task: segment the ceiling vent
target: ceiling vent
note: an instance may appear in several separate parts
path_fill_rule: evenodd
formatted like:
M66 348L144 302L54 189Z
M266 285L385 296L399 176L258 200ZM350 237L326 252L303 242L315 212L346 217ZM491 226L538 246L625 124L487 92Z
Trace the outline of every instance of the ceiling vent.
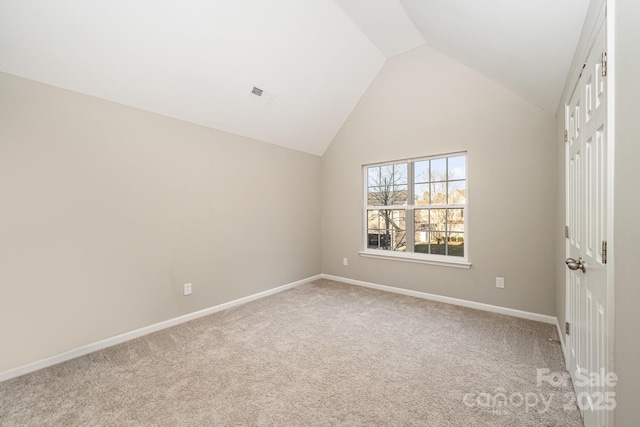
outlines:
M260 100L269 104L271 104L272 103L274 98L274 94L266 91L256 86L253 86L250 93L250 96Z

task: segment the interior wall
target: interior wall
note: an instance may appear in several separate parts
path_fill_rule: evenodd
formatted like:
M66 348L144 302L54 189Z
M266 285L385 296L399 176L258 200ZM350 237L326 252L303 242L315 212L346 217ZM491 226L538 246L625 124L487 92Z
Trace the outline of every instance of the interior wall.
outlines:
M388 60L324 155L322 161L322 272L333 275L549 315L555 315L555 275L554 271L557 188L557 171L554 115L536 106L427 45L422 46ZM467 269L361 257L357 253L363 249L363 189L362 164L447 153L468 151L468 248L472 267ZM505 277L505 289L495 288L496 275ZM345 256L349 261L349 266L342 266Z
M320 157L221 132L0 73L0 281L0 372L129 331L319 274L320 270L319 227ZM185 297L181 294L183 283L193 283L193 295Z
M640 300L640 282L637 268L640 257L640 229L638 222L640 207L640 193L638 186L640 175L638 164L640 157L640 120L638 120L640 109L640 32L637 27L640 20L640 2L609 0L609 11L614 17L615 55L613 73L615 77L615 144L614 241L612 257L614 269L615 305L614 347L615 371L619 378L616 394L617 404L615 426L626 426L637 425L640 418L640 406L637 401L640 394L640 340L640 311L638 307Z

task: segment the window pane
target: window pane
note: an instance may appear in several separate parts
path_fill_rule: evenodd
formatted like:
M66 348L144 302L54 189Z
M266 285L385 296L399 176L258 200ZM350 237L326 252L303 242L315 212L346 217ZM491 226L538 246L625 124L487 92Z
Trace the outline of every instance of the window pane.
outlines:
M407 173L407 164L387 165L368 168L367 204L370 206L382 206L403 205L407 204L408 189L407 184L408 180Z
M428 159L423 161L415 162L414 165L414 171L415 183L424 183L429 182L429 163Z
M390 250L392 250L402 252L406 252L406 231L394 231L392 234L392 238L391 240L394 245Z
M431 184L431 189L430 193L431 199L431 204L447 204L447 182L440 182Z
M398 164L394 165L394 170L393 181L394 185L404 184L406 185L408 181L407 169L407 165L408 164L404 163L402 164Z
M392 192L390 199L392 205L406 205L407 201L407 196L408 194L406 185L402 185L398 186L394 186Z
M465 156L457 156L455 157L448 157L448 178L451 180L466 179L466 167Z
M457 256L464 257L464 233L449 233L447 245L447 255L452 256Z
M421 231L429 231L430 227L429 220L429 209L417 209L414 211L415 219L415 228L416 232Z
M367 204L370 206L379 206L381 205L381 201L380 188L378 187L372 187L368 188L367 200Z
M431 209L430 212L430 249L429 253L436 254L440 254L444 255L446 252L446 246L445 242L446 234L447 209Z
M447 241L447 254L450 256L464 256L464 209L447 209L447 226L448 230Z
M385 210L381 212L385 215L383 216L385 227L389 226L395 229L400 230L406 230L406 220L405 222L406 214L406 210Z
M430 203L429 199L429 195L430 185L428 184L417 184L414 188L414 195L416 204L421 205L425 205Z
M430 231L416 231L414 239L414 252L421 253L429 253L430 245Z
M368 212L367 210L368 222L368 229L372 229L373 230L378 229L380 228L379 221L379 211L375 210L369 210Z
M386 186L393 185L394 177L393 165L386 165L380 167L381 171L381 175L379 184L378 185L382 186Z
M447 209L430 209L430 227L432 231L439 231L443 232L446 231Z
M429 253L429 244L431 239L430 234L429 213L429 209L418 209L414 211L415 223L414 248L414 251L420 253Z
M461 180L459 181L450 181L448 184L448 204L466 204L466 180Z
M367 200L368 206L382 206L403 205L407 205L407 197L408 193L406 184L402 186L372 187L368 189Z
M382 249L396 251L404 251L406 248L406 210L386 210L372 210L368 211L368 220L367 239L369 248Z
M414 212L415 223L414 246L414 252L464 257L464 209L416 209Z
M429 244L429 251L428 253L440 255L445 255L446 253L445 232L432 232Z
M445 181L447 180L446 157L441 159L434 159L430 161L431 172L430 177L431 182L440 181Z
M368 230L368 240L367 247L370 249L378 249L380 246L380 237L379 233Z
M367 169L368 181L368 187L374 187L379 185L380 179L380 168L378 167L368 167Z
M447 209L447 230L451 232L460 232L464 233L464 209Z

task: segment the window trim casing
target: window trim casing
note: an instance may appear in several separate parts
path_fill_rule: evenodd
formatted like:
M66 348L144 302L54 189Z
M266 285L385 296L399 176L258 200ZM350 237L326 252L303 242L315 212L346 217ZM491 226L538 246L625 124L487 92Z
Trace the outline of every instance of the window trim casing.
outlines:
M468 151L458 151L448 153L382 162L371 163L362 165L362 179L361 188L363 192L362 207L362 250L358 252L360 256L364 257L445 266L460 268L471 268L468 243L469 225L468 221L469 213L469 184ZM398 205L384 206L389 209L401 209L405 211L406 235L411 237L412 243L415 235L415 215L416 205L408 202L415 200L414 195L415 188L414 175L414 163L419 161L446 158L457 156L465 156L465 168L466 202L464 205L454 204L436 205L440 208L464 208L465 221L464 226L464 240L465 244L464 257L460 257L445 255L393 251L378 249L372 249L368 247L368 209L375 206L368 205L368 167L385 166L400 164L407 164L407 174L411 178L407 186L407 205Z

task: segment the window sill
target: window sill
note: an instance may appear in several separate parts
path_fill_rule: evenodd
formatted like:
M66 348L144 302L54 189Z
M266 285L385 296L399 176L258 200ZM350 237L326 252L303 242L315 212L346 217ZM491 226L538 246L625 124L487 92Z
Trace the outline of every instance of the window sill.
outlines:
M407 262L427 264L458 268L470 269L471 263L463 259L457 260L450 260L449 257L443 257L443 259L427 259L413 254L397 253L386 253L379 251L366 250L358 252L360 256L365 257L393 260Z

